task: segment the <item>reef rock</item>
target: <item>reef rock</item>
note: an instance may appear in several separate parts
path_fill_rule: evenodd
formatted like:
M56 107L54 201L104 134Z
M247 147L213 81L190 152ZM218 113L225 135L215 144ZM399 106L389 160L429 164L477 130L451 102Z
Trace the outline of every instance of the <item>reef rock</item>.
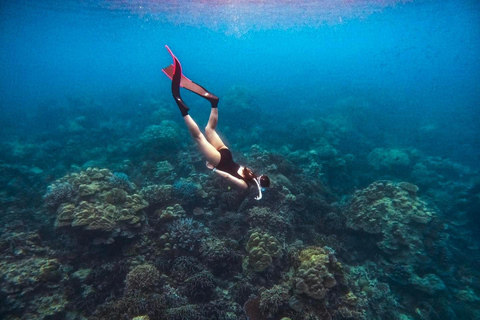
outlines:
M411 164L411 156L409 150L396 149L376 148L369 153L368 158L368 163L377 170L390 170L407 167Z

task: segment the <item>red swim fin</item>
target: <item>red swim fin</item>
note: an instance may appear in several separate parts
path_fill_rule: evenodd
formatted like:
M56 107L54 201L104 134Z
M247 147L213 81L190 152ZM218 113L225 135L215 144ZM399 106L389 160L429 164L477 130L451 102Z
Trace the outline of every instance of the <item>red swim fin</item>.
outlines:
M181 75L180 86L197 94L206 99L210 101L212 105L212 107L216 107L219 99L214 95L209 92L204 88L186 77L182 73ZM170 65L165 68L161 69L169 78L173 80L173 76L175 73L176 69L174 65ZM179 61L175 56L168 46L165 46L171 55L174 61L178 62L179 67L181 68Z

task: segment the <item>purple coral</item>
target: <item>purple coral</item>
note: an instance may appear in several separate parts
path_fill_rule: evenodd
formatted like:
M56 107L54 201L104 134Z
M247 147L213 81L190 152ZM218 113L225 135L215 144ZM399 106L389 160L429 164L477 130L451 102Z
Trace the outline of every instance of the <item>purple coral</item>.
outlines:
M129 179L128 175L124 173L118 172L114 172L108 181L110 185L114 188L117 188L122 189L126 191L132 191L133 189L133 185Z
M44 202L47 207L54 210L62 203L71 201L75 197L76 193L75 189L74 189L73 185L68 182L64 182L60 183L55 183L48 186L46 194L44 196Z

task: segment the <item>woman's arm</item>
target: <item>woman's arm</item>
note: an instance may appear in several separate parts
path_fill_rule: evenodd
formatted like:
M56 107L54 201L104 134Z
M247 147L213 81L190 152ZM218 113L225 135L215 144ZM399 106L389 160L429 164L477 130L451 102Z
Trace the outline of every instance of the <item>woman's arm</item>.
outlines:
M227 179L233 183L235 185L240 188L244 190L248 188L248 184L244 181L235 177L228 173L220 170L216 170L215 168L214 172Z

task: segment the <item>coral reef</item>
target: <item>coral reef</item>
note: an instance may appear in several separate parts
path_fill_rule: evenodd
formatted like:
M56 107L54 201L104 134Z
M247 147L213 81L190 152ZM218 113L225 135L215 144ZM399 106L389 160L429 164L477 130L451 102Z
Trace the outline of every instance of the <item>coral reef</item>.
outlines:
M480 291L478 224L479 183L478 170L404 141L391 140L392 132L375 121L383 116L372 111L372 102L357 97L343 97L322 110L276 112L272 118L246 88L234 87L222 100L231 107L222 110L222 129L239 164L252 166L254 172L268 174L272 182L260 201L253 200L257 189L237 190L205 168L205 161L192 144L172 103L126 94L117 109L83 97L70 97L65 107L49 102L41 107L52 111L31 117L43 126L37 131L22 127L30 135L6 135L0 144L0 319L39 319L235 320L390 319L479 319ZM254 117L262 126L238 121L239 111Z
M209 233L209 230L200 222L196 221L191 218L186 218L175 221L169 225L169 238L173 241L175 250L177 248L189 251L195 250Z
M148 204L140 195L130 191L132 185L125 182L125 178L119 178L106 169L89 168L79 173L70 174L61 179L56 181L48 191L45 197L46 204L52 209L57 207L55 227L65 229L72 228L81 229L87 232L92 232L95 243L113 243L115 237L125 237L130 238L136 235L145 219L143 210ZM114 185L126 187L127 190L112 186L112 181L117 181Z
M153 125L146 128L140 137L139 141L141 149L145 150L149 150L154 149L154 150L165 151L171 150L173 146L177 144L181 139L181 131L179 125L175 122L168 120L162 120L159 125Z
M269 234L265 233L254 232L251 235L246 245L246 249L249 254L248 259L248 263L253 267L256 272L261 272L268 268L272 262L272 258L277 257L281 257L282 253L282 249L277 239Z
M371 166L377 170L383 169L389 171L397 169L406 168L411 164L411 156L407 150L396 149L376 148L369 153L368 158L368 162Z
M171 200L172 196L172 185L150 185L141 189L140 193L145 200L151 205L162 205L166 204Z
M403 261L406 255L411 256L413 252L420 255L424 253L422 242L423 231L435 215L434 211L427 206L425 202L416 197L417 186L403 182L398 184L388 181L376 181L363 190L357 191L350 202L346 215L346 226L355 230L361 230L373 234L382 234L381 240L377 242L378 247L385 252L392 255L392 259Z
M159 283L160 278L160 274L158 270L153 265L149 264L145 264L134 267L126 276L125 295L133 295L137 292L151 292Z
M329 252L322 248L307 248L300 252L299 259L300 264L296 271L294 289L297 294L304 294L315 299L324 299L326 295L337 283L334 275L342 272L341 266L333 257Z
M9 225L3 227L11 232L1 234L0 239L1 256L0 263L1 283L0 296L2 301L0 309L0 315L9 314L25 314L24 318L33 319L44 319L50 317L59 317L64 313L68 303L68 291L63 285L65 281L67 271L59 259L52 257L52 252L43 243L38 233L15 230L9 230Z

